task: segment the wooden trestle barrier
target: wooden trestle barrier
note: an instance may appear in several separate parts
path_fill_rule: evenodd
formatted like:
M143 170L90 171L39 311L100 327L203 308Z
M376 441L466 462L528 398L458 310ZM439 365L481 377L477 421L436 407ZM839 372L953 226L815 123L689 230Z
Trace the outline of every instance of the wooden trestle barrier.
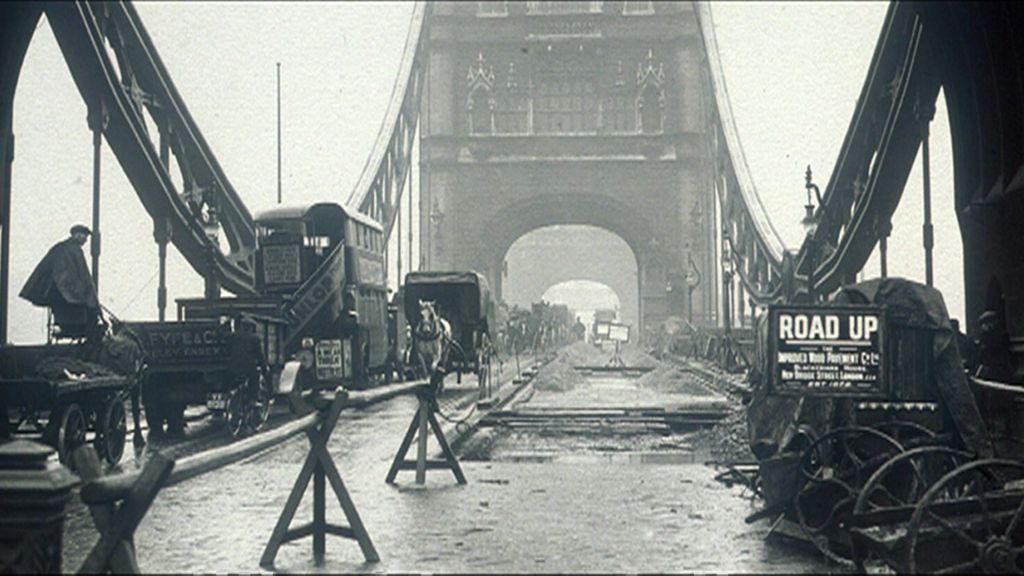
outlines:
M140 474L133 476L133 481L125 492L104 481L102 469L97 453L91 444L77 448L72 457L83 484L80 493L82 501L88 505L95 526L100 534L100 538L77 572L81 574L109 573L140 573L136 558L133 540L134 532L145 515L154 499L169 477L175 464L173 460L157 452L148 460Z
M174 485L209 471L231 464L304 432L312 446L260 561L262 567L271 569L280 545L312 535L315 562L321 565L325 552L325 535L331 534L357 540L367 562L378 562L379 557L327 449L327 443L343 408L349 403L350 395L343 390L322 395L315 393L292 394L289 399L297 419L272 430L217 448L174 461L158 452L152 454L141 471L104 477L99 459L92 445L80 446L72 456L83 483L79 497L88 505L100 538L81 568L80 573L116 572L139 573L132 535L161 488ZM388 396L413 392L417 394L419 407L388 475L391 484L399 469L417 469L417 483L424 483L426 469L450 468L461 485L467 483L433 413L436 409L435 386L424 383L398 385ZM329 482L349 523L347 528L326 523L326 480ZM290 525L311 478L313 482L313 522L294 528ZM446 461L427 461L426 456L427 426L432 427L446 457ZM418 460L402 461L418 428L420 432ZM351 405L361 405L367 402L364 394L354 393Z
M325 553L325 535L329 534L357 540L366 562L379 562L379 557L351 499L327 448L327 443L348 398L347 393L343 390L331 395L309 397L317 410L316 423L305 430L311 446L309 452L261 558L260 566L271 570L279 548L285 543L312 535L314 561L318 565L322 565ZM326 501L325 478L329 481L350 526L340 526L327 523L325 515ZM290 528L291 522L305 493L311 477L313 481L313 521L295 528Z
M453 451L448 443L434 414L437 409L436 393L437 383L435 382L417 390L418 408L403 439L386 478L387 484L393 484L399 470L416 470L416 483L421 485L425 483L426 469L451 469L459 485L467 482ZM428 424L436 438L444 456L445 460L427 460ZM404 459L418 430L417 455L416 461Z

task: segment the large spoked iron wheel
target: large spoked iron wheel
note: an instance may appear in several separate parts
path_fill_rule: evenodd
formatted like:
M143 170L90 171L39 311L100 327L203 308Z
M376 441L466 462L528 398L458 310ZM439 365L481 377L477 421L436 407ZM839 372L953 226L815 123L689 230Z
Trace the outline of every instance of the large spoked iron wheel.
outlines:
M80 446L85 445L88 424L85 413L77 403L72 403L65 406L61 412L56 445L60 461L66 465L71 466L71 454Z
M240 387L229 393L224 414L224 421L228 431L232 438L238 438L244 435L247 421L247 411L244 396L243 389Z
M94 442L97 454L111 466L116 465L122 458L126 444L127 424L126 414L123 401L118 395L107 401L102 410L96 426L97 433Z
M258 432L263 429L268 419L273 401L273 395L272 384L268 378L261 374L259 378L259 384L249 410L249 426L253 433Z
M835 428L816 440L803 453L800 464L800 470L805 482L794 498L794 508L800 525L807 538L827 558L839 564L850 566L854 564L850 544L837 541L843 521L851 514L860 490L874 472L888 460L904 450L899 443L887 434L871 428L856 426Z
M968 463L945 475L928 490L917 506L907 527L907 571L911 573L965 573L1024 574L1024 463L1011 460L987 459Z
M971 460L969 453L944 446L924 446L909 450L892 458L880 467L868 480L860 491L853 509L854 516L911 509L916 506L927 491L943 476ZM853 543L853 561L859 572L866 573L867 552L855 539Z

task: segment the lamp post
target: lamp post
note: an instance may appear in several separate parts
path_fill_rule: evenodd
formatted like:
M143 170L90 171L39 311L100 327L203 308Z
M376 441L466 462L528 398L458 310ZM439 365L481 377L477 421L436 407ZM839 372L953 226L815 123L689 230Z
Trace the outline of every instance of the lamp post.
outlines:
M726 335L731 334L731 288L733 272L731 254L731 243L729 230L725 228L722 234L722 260L723 282L723 301L724 327Z
M823 212L820 208L822 204L820 190L812 181L812 172L809 164L805 173L805 188L807 195L807 202L805 206L805 214L801 224L805 231L810 269L808 273L808 296L812 303L817 302L815 286L818 251L818 243L815 237L820 218ZM813 189L818 202L819 210L816 215L811 193Z

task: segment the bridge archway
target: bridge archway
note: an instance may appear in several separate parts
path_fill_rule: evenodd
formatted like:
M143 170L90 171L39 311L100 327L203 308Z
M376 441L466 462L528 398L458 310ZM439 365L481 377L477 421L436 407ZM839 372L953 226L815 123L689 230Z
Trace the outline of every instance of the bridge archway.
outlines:
M579 312L602 308L617 307L620 311L620 319L635 326L638 318L637 268L635 256L624 240L609 231L597 227L576 225L564 226L559 225L537 229L517 239L507 251L502 266L502 296L507 303L522 306L544 299L550 301L552 296Z
M570 193L535 197L510 204L490 217L484 228L488 233L477 246L473 259L478 270L484 273L494 288L496 296L501 297L504 289L503 265L510 249L516 241L534 231L555 226L584 226L601 229L618 237L628 248L634 263L631 273L635 279L633 294L643 295L645 282L664 285L665 266L646 242L651 226L647 219L624 203L609 197ZM580 270L573 274L561 276L561 280L586 279L611 285L621 296L629 291L625 286L628 281L611 282L607 273L600 270ZM635 326L641 326L645 300L639 296L632 307L628 300L623 305L624 318L631 318ZM556 282L549 282L545 288Z

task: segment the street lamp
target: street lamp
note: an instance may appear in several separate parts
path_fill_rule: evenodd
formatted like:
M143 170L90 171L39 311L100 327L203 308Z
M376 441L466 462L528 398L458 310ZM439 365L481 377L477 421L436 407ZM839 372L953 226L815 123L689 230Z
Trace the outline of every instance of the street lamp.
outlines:
M812 172L809 164L805 173L805 188L807 195L807 202L805 206L805 214L801 224L805 231L810 268L808 274L808 296L812 303L817 301L815 290L815 277L817 265L819 247L815 235L821 219L824 213L820 191L817 185L812 182ZM815 194L819 209L816 214L811 194L813 190Z

